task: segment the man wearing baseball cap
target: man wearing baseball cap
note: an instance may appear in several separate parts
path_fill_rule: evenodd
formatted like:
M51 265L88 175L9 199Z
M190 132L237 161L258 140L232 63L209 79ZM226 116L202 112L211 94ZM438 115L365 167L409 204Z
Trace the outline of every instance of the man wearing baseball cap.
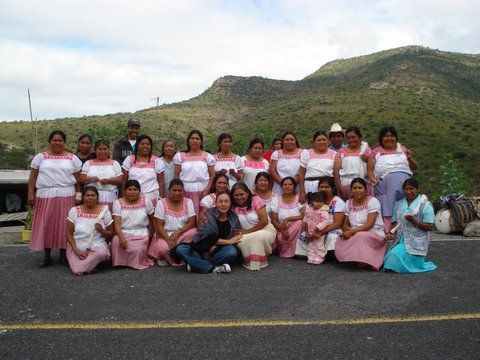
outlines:
M338 123L333 123L330 130L328 133L328 136L331 144L329 148L335 151L339 151L341 149L340 148L344 147L343 141L345 136L344 134L344 130L342 128Z
M125 159L127 157L133 153L135 149L136 140L139 134L140 128L140 121L135 118L130 118L127 123L127 135L117 140L114 145L113 152L112 156L114 160L118 161L121 165Z

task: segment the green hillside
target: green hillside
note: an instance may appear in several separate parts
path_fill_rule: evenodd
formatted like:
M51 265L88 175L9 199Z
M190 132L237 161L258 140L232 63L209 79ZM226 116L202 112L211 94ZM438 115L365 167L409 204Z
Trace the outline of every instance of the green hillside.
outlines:
M475 141L480 135L480 56L445 52L416 46L412 46L379 52L371 55L332 61L300 81L285 81L254 77L226 76L215 81L210 88L198 96L189 100L156 108L140 110L135 113L141 120L146 133L152 134L158 145L164 138L174 138L184 145L184 138L190 129L197 128L205 132L208 148L213 150L216 136L223 130L231 132L235 136L236 151L244 154L246 145L253 136L259 136L267 140L287 130L294 131L298 136L302 146L308 147L314 131L328 129L333 122L339 122L344 128L350 125L359 126L369 144L376 147L378 130L384 125L391 124L399 130L400 142L411 148L420 166L418 176L429 194L439 194L442 189L441 181L446 179L440 166L446 162L445 156L450 155L469 186L470 191L476 191L480 174L480 150ZM122 113L102 116L50 120L39 122L39 136L44 146L48 132L55 128L63 129L71 139L88 130L97 136L115 138L123 131L125 120L133 114ZM31 147L32 131L30 122L2 123L1 143L11 143L20 148Z

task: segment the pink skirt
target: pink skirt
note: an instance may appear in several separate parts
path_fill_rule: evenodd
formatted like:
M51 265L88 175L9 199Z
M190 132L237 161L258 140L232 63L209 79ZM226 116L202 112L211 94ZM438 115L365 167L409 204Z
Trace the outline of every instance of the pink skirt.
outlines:
M87 257L82 260L77 256L69 244L67 244L67 249L66 254L70 268L73 274L78 275L82 275L90 273L94 269L101 263L109 259L110 255L109 249L101 246L92 247L94 248L87 250Z
M202 198L202 191L194 192L189 192L185 191L185 197L190 199L193 201L195 212L197 216L197 222L198 224L198 219L200 207L200 202Z
M176 262L174 258L171 256L170 247L168 243L164 239L158 238L155 234L148 249L148 257L153 258L159 260L165 260L172 266L182 266L184 262ZM177 245L181 243L190 243L193 237L196 233L198 229L190 229L179 237L176 244Z
M282 233L278 231L276 233L276 246L278 250L279 257L286 258L293 258L295 255L295 250L297 241L300 236L302 232L303 222L302 220L298 220L293 222L288 222L287 229L290 235L289 240L284 240Z
M335 245L335 256L339 262L355 262L367 264L376 270L379 270L383 262L386 250L387 244L385 237L383 237L371 231L362 231L357 233L349 239L338 238Z
M35 198L35 207L30 244L30 249L36 251L42 251L46 248L65 249L67 244L66 237L66 219L71 208L75 206L75 196L67 197Z
M112 266L127 266L139 270L145 269L153 265L153 263L147 259L147 251L149 243L149 239L148 236L138 236L126 233L123 233L127 241L127 249L121 249L118 236L114 236L111 243Z

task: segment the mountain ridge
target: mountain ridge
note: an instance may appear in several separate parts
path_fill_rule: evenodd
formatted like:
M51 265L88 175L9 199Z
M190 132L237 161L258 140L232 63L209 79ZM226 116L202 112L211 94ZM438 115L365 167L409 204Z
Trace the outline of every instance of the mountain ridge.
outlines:
M272 137L288 130L296 132L303 147L310 146L312 132L319 130L328 130L332 123L337 122L346 127L350 125L358 125L371 145L375 146L378 132L383 125L395 125L399 131L400 141L412 149L420 163L419 178L435 192L441 190L435 179L442 175L441 166L447 153L452 156L470 180L470 189L475 187L474 179L480 175L480 167L477 163L480 153L475 141L480 135L480 55L454 53L417 46L408 46L347 59L340 59L329 62L301 80L277 80L256 76L244 77L229 75L217 79L202 93L188 100L135 112L52 120L39 122L39 137L44 147L48 132L54 128L65 129L71 139L86 131L112 138L122 132L127 118L133 115L140 118L145 133L152 134L158 146L162 139L173 138L183 146L185 136L193 127L205 132L207 149L215 150L216 137L220 132L229 131L235 136L236 151L243 154L250 139L257 135L269 143ZM29 122L2 123L1 142L28 148L30 142L31 126Z

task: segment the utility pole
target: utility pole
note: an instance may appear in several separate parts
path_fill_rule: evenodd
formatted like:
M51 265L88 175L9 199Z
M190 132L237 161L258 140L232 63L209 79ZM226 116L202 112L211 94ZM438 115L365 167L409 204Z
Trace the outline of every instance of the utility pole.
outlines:
M29 105L30 116L32 125L33 145L33 146L35 150L35 154L39 153L38 152L38 140L36 128L36 123L34 123L32 111L31 100L31 98L29 89L27 89Z

